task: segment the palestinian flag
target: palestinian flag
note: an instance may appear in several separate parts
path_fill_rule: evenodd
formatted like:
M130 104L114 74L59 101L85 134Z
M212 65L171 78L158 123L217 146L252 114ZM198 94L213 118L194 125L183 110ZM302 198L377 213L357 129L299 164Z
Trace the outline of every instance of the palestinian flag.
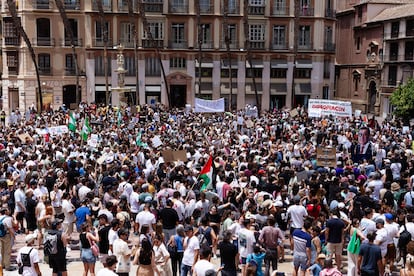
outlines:
M73 112L71 112L69 116L68 127L69 130L73 132L77 131L76 130L76 120Z
M203 191L207 189L212 187L212 183L213 179L212 180L213 170L213 159L211 155L210 155L208 160L206 164L204 166L200 173L200 179L203 179L204 181L203 185L202 186L199 191Z
M91 132L92 129L91 128L89 124L89 121L87 117L86 117L84 121L84 125L83 126L80 134L83 140L86 141L88 140L88 137Z

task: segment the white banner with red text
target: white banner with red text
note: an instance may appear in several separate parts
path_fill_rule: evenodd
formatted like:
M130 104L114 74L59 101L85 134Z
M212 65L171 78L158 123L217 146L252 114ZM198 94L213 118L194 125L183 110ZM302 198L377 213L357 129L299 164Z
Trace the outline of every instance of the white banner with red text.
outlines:
M351 102L339 101L330 100L314 99L309 99L308 108L308 117L319 117L332 115L338 117L352 117L352 107Z

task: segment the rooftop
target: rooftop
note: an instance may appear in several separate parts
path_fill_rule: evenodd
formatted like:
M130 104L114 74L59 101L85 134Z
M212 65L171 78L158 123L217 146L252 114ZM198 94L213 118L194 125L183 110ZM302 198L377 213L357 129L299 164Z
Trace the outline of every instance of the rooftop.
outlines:
M371 20L370 19L370 23L373 22L377 22L386 21L394 19L401 18L410 17L414 15L414 4L408 4L406 5L389 8L384 10Z

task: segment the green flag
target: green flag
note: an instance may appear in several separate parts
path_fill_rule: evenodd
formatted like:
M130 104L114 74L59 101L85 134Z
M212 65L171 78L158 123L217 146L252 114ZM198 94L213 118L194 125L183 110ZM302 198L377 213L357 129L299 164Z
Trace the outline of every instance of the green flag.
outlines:
M121 109L119 106L117 113L117 126L119 127L121 125L122 119L122 115L120 109Z
M72 111L69 115L68 128L70 131L75 132L76 130L76 120L73 112Z
M86 141L87 141L88 137L91 132L91 127L90 127L88 118L86 117L84 121L84 125L83 126L80 134L83 140Z

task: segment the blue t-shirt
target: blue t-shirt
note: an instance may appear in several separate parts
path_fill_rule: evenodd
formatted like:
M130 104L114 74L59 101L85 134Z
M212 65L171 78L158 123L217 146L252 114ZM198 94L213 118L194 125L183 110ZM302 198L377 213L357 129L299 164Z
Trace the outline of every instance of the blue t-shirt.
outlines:
M86 221L86 215L91 215L89 208L85 206L80 206L75 212L76 220L77 218L76 223L77 229L80 229L81 225Z
M263 261L265 257L265 253L261 253L257 254L255 253L251 253L253 254L248 254L247 258L246 263L249 263L252 259L257 265L256 276L263 276L262 265Z
M362 271L371 275L379 275L379 272L377 262L382 259L381 250L379 246L374 244L368 243L362 243L360 249L359 256L363 257L361 268L361 272Z
M307 248L311 248L311 242L312 238L310 234L300 229L295 229L293 232L294 253L294 256L300 256L305 257L307 256L306 251Z

